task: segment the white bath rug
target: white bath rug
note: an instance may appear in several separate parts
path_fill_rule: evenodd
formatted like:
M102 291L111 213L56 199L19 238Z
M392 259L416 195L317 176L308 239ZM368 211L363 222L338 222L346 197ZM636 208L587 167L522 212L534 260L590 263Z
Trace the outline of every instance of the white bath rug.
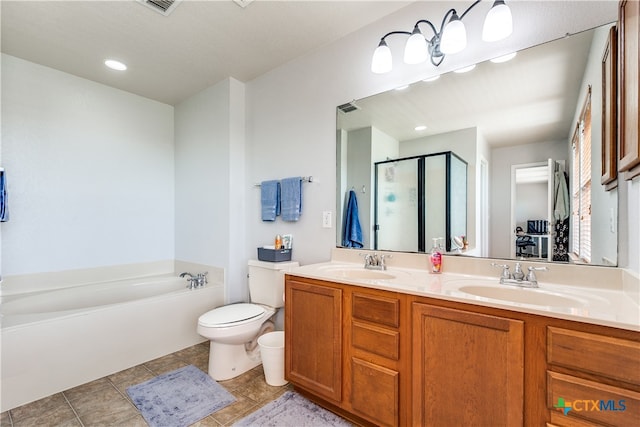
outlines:
M163 374L143 383L127 388L127 393L146 421L152 427L186 427L229 405L235 401L235 397L205 373L193 365L185 367Z
M233 427L247 427L251 426L260 427L320 427L337 426L342 427L353 426L348 421L308 400L297 393L289 390L276 400L264 406L255 412L233 424Z

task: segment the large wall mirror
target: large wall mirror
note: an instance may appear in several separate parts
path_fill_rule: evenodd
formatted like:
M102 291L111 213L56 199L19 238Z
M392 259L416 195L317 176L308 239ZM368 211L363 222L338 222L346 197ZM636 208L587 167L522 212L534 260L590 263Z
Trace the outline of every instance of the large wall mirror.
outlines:
M388 235L406 236L408 230L418 230L418 224L406 219L417 216L404 211L412 205L411 197L422 197L408 189L403 201L401 192L392 196L398 214L402 214L402 220L393 221L394 209L379 212L379 198L391 200L389 194L378 194L385 187L376 182L376 164L450 151L466 165L466 185L454 185L448 197L457 197L457 211L465 209L464 240L453 232L444 246L464 255L497 258L515 258L597 265L617 265L617 227L618 205L617 190L601 186L602 64L610 24L520 51L514 58L506 62L488 61L465 73L446 73L431 81L420 81L408 86L344 104L337 108L337 215L342 221L337 228L337 246L344 246L344 221L350 192L354 192L357 200L362 246L367 249L418 252L404 239L376 239L382 216L396 228L383 230ZM465 192L466 207L461 207L456 188ZM428 194L425 204L430 207L437 205ZM589 155L583 147L590 143ZM584 112L590 111L587 123ZM425 188L435 187L426 181Z

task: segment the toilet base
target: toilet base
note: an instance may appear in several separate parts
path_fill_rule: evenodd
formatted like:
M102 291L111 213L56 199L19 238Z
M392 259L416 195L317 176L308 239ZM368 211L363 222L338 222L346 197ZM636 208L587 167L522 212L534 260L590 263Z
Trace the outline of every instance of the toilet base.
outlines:
M247 353L244 344L227 344L210 341L210 353L209 358L208 373L214 380L219 381L227 380L236 377L261 364L260 349L256 347L253 351Z

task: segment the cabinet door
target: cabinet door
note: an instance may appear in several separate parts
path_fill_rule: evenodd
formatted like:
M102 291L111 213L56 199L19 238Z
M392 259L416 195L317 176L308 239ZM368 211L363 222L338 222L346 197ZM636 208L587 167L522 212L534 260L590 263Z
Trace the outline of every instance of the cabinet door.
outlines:
M341 402L342 392L342 289L297 280L287 279L285 289L285 376L287 380L320 396L337 402Z
M415 302L412 309L413 335L413 425L443 426L447 425L514 426L523 424L524 350L522 321L440 307Z
M638 1L625 1L620 1L619 12L619 86L619 158L619 170L625 172L625 179L630 179L640 174L640 131L638 118L640 101L640 87L638 83L640 76L640 5Z
M360 416L375 423L380 426L397 426L399 422L399 373L394 370L353 357L351 361L351 384L352 388L351 395L351 404L354 411Z

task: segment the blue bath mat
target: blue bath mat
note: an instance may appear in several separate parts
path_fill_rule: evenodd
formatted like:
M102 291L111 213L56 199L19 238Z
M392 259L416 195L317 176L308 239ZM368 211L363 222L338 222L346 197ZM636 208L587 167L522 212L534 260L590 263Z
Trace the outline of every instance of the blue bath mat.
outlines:
M286 392L276 400L264 406L253 413L233 424L233 427L315 427L321 426L346 427L354 426L350 422L308 400L297 393L292 391Z
M237 399L204 372L192 365L185 367L163 374L143 383L127 388L127 393L146 421L152 427L186 427L229 405Z

